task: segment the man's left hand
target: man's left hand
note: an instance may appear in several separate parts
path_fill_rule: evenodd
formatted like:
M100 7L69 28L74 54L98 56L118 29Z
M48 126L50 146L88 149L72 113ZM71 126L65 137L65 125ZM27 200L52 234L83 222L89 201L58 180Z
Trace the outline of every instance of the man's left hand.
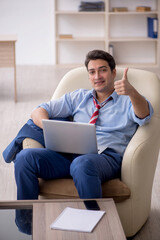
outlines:
M116 91L118 95L130 95L133 89L134 89L132 85L129 82L127 77L128 69L129 68L125 68L125 70L124 70L122 79L120 80L115 81L114 85L115 91Z

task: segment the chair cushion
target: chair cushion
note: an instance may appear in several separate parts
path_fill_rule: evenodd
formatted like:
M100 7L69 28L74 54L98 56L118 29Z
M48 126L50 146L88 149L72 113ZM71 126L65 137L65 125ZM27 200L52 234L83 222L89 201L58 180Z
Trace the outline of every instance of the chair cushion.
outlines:
M103 198L113 198L115 202L121 202L129 198L131 194L131 192L127 185L119 179L117 178L118 179L113 179L102 184L102 192Z
M49 180L39 179L40 194L41 198L77 198L79 197L76 188L72 179L61 179ZM115 202L120 202L125 200L130 197L130 189L119 179L114 179L109 181L102 184L102 188L103 198L113 198Z
M69 179L62 179L48 180L39 179L40 197L41 198L79 198L78 193L74 184L73 180L71 178ZM102 190L103 198L113 198L115 202L120 202L130 197L130 190L126 185L126 184L121 181L119 180L121 179L113 179L102 184ZM41 144L34 140L29 138L26 138L23 142L23 148L39 148L43 147Z

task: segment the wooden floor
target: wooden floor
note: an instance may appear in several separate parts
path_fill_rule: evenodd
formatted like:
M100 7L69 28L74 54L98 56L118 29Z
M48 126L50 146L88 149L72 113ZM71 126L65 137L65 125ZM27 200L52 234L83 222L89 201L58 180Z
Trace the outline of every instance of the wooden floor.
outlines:
M16 135L19 130L22 126L30 117L32 109L42 102L48 101L51 97L57 85L64 74L68 72L69 68L65 68L52 66L17 66L17 99L18 101L15 105L14 101L13 76L13 69L0 69L0 115L1 119L0 142L1 143L0 152L0 200L16 200L16 187L14 177L14 167L13 163L8 164L3 161L2 153L5 148L11 141ZM160 158L159 156L153 187L152 198L151 211L150 216L148 220L142 229L134 238L134 240L160 240ZM160 76L160 72L156 69L156 73Z

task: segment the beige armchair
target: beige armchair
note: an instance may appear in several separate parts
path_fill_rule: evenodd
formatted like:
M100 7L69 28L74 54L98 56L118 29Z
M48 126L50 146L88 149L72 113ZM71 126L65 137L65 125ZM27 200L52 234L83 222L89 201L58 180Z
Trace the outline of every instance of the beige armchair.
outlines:
M160 85L159 80L154 73L142 70L134 69L129 69L128 74L128 78L132 85L151 102L154 109L154 115L150 123L144 126L139 127L129 144L124 155L122 165L121 180L117 179L107 182L102 185L103 197L113 197L116 203L116 205L125 233L127 237L132 236L141 228L146 221L150 213L151 201L152 185L159 152L160 140ZM42 179L39 179L40 192L40 196L46 198L71 198L78 197L78 195L72 179L62 179L46 181ZM52 99L57 99L65 93L80 88L90 89L91 87L88 80L88 75L85 67L81 67L69 71L62 79L53 95ZM42 147L40 144L30 139L25 139L23 143L24 148L29 147ZM123 72L123 68L117 68L117 75L116 79L121 79Z

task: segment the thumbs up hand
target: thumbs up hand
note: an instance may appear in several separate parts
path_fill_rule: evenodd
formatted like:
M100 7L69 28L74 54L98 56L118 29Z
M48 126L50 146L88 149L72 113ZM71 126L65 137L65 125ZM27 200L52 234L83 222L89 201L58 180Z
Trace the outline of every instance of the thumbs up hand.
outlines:
M126 68L123 73L123 76L121 80L115 81L114 85L115 91L116 91L118 95L128 95L131 101L135 115L139 118L143 119L144 118L150 114L150 112L147 100L130 84L127 77L128 69L129 68Z
M133 89L134 89L132 85L129 82L127 77L128 69L129 68L125 68L125 70L124 70L122 79L120 80L115 81L114 85L115 91L116 91L118 95L130 95Z

